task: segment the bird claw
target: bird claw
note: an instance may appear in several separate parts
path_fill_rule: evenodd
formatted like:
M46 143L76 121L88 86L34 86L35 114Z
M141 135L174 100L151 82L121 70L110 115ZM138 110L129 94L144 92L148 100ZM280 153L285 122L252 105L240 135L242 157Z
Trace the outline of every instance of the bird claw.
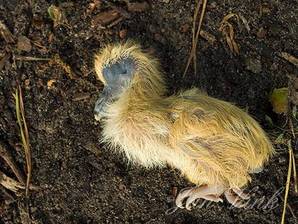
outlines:
M181 208L185 208L188 210L192 210L192 207L196 206L196 201L201 198L207 200L215 202L223 202L223 200L219 197L223 192L223 187L213 186L202 185L202 186L190 188L186 188L180 191L180 192L177 197L175 202L176 202L177 207ZM185 206L185 207L183 205L183 203L186 199Z
M229 203L233 206L237 208L242 208L246 206L247 204L248 203L244 201L247 200L251 197L247 194L243 193L243 191L241 189L237 188L232 188L224 192L226 198Z
M203 186L196 187L192 187L186 188L181 190L177 197L175 201L177 207L182 208L187 208L185 209L190 210L195 206L196 206L197 199L201 198L209 201L218 202L223 202L223 200L220 196L223 192L228 202L233 206L239 208L245 207L248 204L245 201L249 199L251 197L247 194L243 193L243 191L239 188L233 188L226 190L221 186L213 186L201 185ZM185 200L185 206L183 205Z

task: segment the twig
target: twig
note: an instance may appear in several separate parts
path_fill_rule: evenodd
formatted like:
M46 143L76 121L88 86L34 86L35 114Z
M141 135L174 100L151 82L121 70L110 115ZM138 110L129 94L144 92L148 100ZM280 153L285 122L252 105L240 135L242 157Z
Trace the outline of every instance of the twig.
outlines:
M23 184L17 181L12 178L9 177L2 172L0 170L0 184L7 189L12 191L16 193L17 192L26 188L27 187ZM29 190L36 190L34 191L40 190L40 187L30 184L29 188L31 189Z
M52 59L50 58L42 58L27 56L22 56L16 55L15 58L15 60L22 61L49 61Z
M27 171L26 190L26 197L28 197L29 193L29 187L31 179L32 168L31 153L29 138L29 134L25 118L24 105L23 100L21 86L20 88L19 84L15 94L16 108L17 121L19 126L22 144L25 154Z
M288 143L289 159L288 171L286 184L284 200L283 212L282 215L281 224L284 224L285 222L285 218L287 203L288 196L289 190L290 182L292 167L292 149L291 142L289 139Z
M294 212L292 207L288 204L287 203L287 208L288 208L292 216L293 216L296 220L297 218ZM282 199L280 200L284 202L284 198L283 200L282 196L279 196L280 199Z
M83 93L76 95L72 100L75 102L88 99L90 98L90 94L88 93Z
M195 38L195 44L194 53L196 54L197 45L199 36L200 36L200 33L202 24L206 9L207 4L207 0L203 0L202 12L201 13L198 27L197 32Z
M215 36L203 30L200 31L200 36L204 39L208 41L211 45L214 45L217 40L216 40Z
M207 0L203 0L203 3L202 9L198 26L197 31L195 37L194 34L195 32L193 28L193 35L192 48L188 59L187 64L184 71L183 76L184 78L187 72L192 59L193 59L194 56L196 59L196 51L197 47L198 39L200 35L200 32L202 24L206 9L207 4ZM197 5L197 6L196 10L199 10L199 7L202 1L202 0L200 0ZM196 74L196 65L194 65L195 72ZM195 59L194 64L196 64L196 60ZM195 13L194 15L196 15L196 11ZM195 20L195 16L194 17Z
M221 22L219 30L219 32L220 30L225 37L226 39L226 41L232 53L239 55L239 49L238 45L235 40L235 36L234 29L232 25L229 21L232 17L236 17L236 18L239 24L239 17L237 14L233 13L230 13L224 17Z
M298 188L297 183L298 185L297 180L297 173L296 169L295 156L293 151L292 150L291 157L292 155L292 159L293 165L292 163L293 169L294 184L294 190L297 194L298 191Z
M7 176L2 172L0 170L0 184L5 187L5 188L10 190L14 192L16 192L20 189L25 189L25 186L19 182Z
M296 136L293 123L293 115L292 110L293 112L292 103L294 102L291 102L290 97L292 94L293 89L294 89L292 84L291 86L291 80L290 78L289 82L288 103L288 109L287 113L288 117L288 124L291 131L292 137L295 142ZM298 190L298 185L297 178L296 165L295 158L293 150L292 149L291 157L292 155L292 159L293 165L292 163L293 168L294 184L294 190L297 194Z
M197 4L194 14L193 22L192 35L192 49L196 49L195 37L196 31L196 22L199 10L202 3L202 0L199 0L199 3L197 0ZM195 51L193 55L193 60L194 72L196 75L196 67L197 69L196 62L196 53Z
M11 154L6 148L3 143L0 142L0 150L1 156L6 162L16 176L19 182L21 182L23 184L25 183L25 179L24 177L16 165L16 164Z
M48 49L44 46L38 42L36 41L31 41L33 44L41 49L46 52L48 52Z
M124 18L125 17L120 17L114 21L108 25L107 24L107 28L110 28L116 25L121 22Z

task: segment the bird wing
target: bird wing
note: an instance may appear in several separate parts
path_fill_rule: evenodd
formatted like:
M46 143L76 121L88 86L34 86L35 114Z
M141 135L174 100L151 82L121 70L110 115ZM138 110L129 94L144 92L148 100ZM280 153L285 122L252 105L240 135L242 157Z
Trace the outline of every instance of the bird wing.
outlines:
M229 103L209 97L196 89L192 89L169 99L172 102L171 107L171 112L173 119L173 123L170 131L169 140L172 147L180 151L198 165L198 177L213 183L224 182L230 186L244 186L250 179L247 171L261 166L268 156L268 152L272 148L270 143L264 133L255 120L240 109ZM192 179L195 177L188 177Z

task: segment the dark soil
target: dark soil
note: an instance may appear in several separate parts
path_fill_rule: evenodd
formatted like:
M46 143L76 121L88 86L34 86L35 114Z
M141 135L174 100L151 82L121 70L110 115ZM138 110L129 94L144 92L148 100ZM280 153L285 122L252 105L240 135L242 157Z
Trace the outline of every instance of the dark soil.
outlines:
M10 146L20 168L24 170L25 164L22 150L12 150L20 142L18 127L16 123L13 93L18 82L23 88L26 116L30 134L33 165L33 176L32 183L43 188L39 192L31 192L29 207L31 218L35 223L211 223L280 223L288 163L287 148L278 148L278 152L261 173L253 175L253 182L248 186L247 191L254 189L255 194L254 199L259 204L245 209L231 209L226 202L193 209L192 211L178 210L172 214L166 214L167 210L173 206L173 190L191 186L178 172L169 168L148 170L127 164L123 158L99 143L101 130L100 125L94 121L93 110L94 104L102 86L95 78L93 70L93 55L105 43L131 38L138 41L160 59L167 78L170 94L192 86L200 87L211 95L234 103L239 106L248 110L263 126L269 134L278 132L280 128L272 128L265 119L266 115L272 118L274 124L281 127L283 118L274 114L267 97L274 88L287 86L287 75L297 73L296 67L278 56L279 52L287 52L297 57L298 17L298 2L294 0L274 1L249 0L245 1L234 0L226 1L209 0L202 29L217 38L213 44L202 38L199 39L197 65L198 71L195 76L192 65L185 77L182 76L191 47L191 31L194 6L194 1L175 0L152 0L150 9L140 12L129 12L129 17L108 28L103 29L93 21L101 12L110 10L111 6L104 1L91 12L87 12L93 0L67 1L34 0L30 8L29 1L0 0L0 20L6 24L17 40L21 35L29 38L33 47L26 52L18 49L15 44L8 44L0 37L1 59L5 52L12 52L0 74L0 140ZM0 218L2 223L21 223L23 210L20 206L24 198L2 188ZM230 12L242 15L248 22L250 29L249 33L242 22L232 21L240 51L240 55L233 55L219 29L221 19ZM291 187L288 203L292 211L287 210L287 223L297 223L298 211L298 200ZM46 9L52 4L59 6L66 18L65 22L54 27ZM62 61L70 66L72 70L71 76L61 65L47 61L35 61L17 60L17 56L26 56L42 58L52 58L58 54ZM1 171L14 178L6 164L0 160ZM125 1L115 2L116 6L126 8ZM13 196L14 200L7 201L7 193ZM281 194L273 196L281 189ZM259 205L263 196L265 201ZM51 86L50 80L54 80Z

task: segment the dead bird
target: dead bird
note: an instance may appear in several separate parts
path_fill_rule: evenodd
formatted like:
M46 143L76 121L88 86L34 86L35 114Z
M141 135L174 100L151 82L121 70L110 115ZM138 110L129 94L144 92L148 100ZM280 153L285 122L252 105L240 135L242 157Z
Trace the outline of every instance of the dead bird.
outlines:
M250 174L259 171L272 154L274 150L270 141L258 123L244 111L230 103L210 97L195 88L180 93L169 97L165 97L166 85L157 59L142 50L138 44L130 41L122 44L108 45L95 55L95 69L98 79L104 84L104 88L95 106L95 120L102 120L102 141L108 144L113 148L118 149L125 154L129 161L143 165L147 168L168 165L178 169L188 180L196 185L195 187L181 190L176 199L176 205L182 208L191 209L196 200L200 198L217 202L222 202L221 194L225 195L226 199L236 207L241 207L245 205L245 200L249 198L241 189L249 183L251 179Z

